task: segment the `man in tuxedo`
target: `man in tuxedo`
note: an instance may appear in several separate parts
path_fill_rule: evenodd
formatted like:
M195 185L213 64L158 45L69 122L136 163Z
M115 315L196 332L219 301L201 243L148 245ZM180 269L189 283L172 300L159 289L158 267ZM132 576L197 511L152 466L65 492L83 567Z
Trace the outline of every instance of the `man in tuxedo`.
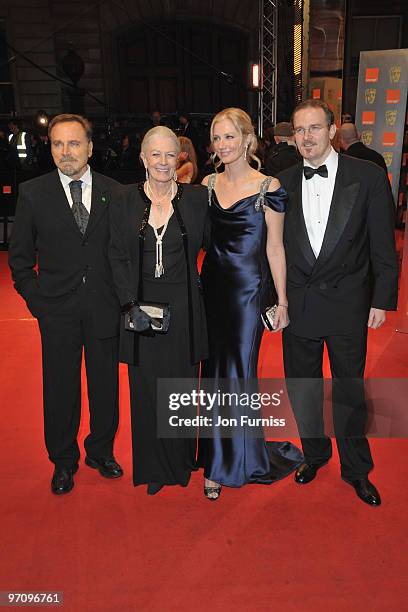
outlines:
M118 334L120 309L113 287L107 253L109 236L108 227L108 202L116 197L119 186L115 181L91 171L87 161L92 153L92 134L89 122L80 115L59 115L50 122L49 129L52 154L57 170L21 184L9 253L9 261L16 290L21 294L34 317L38 319L42 345L43 389L45 441L49 456L55 467L51 483L52 492L59 495L70 492L74 485L73 475L77 471L80 454L77 440L81 406L81 363L84 350L90 415L90 432L84 443L86 454L85 463L106 478L118 478L124 473L113 457L113 442L118 424Z
M386 174L372 163L336 153L330 142L336 131L333 114L322 100L307 100L296 107L292 116L295 138L303 161L278 175L290 198L285 220L284 239L287 262L287 288L290 324L283 333L284 362L289 394L301 437L305 461L295 474L296 483L307 484L314 479L317 472L331 457L331 439L324 434L323 413L323 382L322 365L324 344L328 351L332 375L333 420L343 480L352 485L360 499L374 507L381 503L380 495L367 476L373 465L368 441L365 436L366 412L363 380L366 356L367 328L377 329L385 322L387 310L396 310L398 270L394 239L394 206Z
M352 123L345 123L340 127L339 134L339 142L341 147L346 154L356 158L363 159L371 161L379 166L387 173L388 173L387 167L383 156L379 153L363 144L359 139L356 126Z

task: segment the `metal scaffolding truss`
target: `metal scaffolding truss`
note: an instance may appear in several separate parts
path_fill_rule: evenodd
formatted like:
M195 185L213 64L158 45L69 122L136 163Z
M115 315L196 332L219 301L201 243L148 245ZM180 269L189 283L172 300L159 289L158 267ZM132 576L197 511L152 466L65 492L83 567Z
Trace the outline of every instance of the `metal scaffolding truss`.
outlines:
M278 13L278 0L259 0L259 53L260 75L260 84L258 96L258 134L261 138L263 134L263 125L267 122L272 124L276 123L277 81L277 57Z

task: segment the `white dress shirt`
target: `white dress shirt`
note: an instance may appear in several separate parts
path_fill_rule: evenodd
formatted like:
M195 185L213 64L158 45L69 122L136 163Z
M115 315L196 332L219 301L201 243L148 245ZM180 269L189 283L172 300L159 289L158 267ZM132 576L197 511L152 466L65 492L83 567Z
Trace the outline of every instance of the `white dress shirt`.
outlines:
M92 184L92 175L91 170L89 166L87 166L87 169L83 175L78 180L82 181L82 202L86 208L89 214L91 210ZM74 179L65 175L58 169L58 173L67 198L70 206L72 208L73 203L70 191L69 183Z
M331 147L331 151L326 159L320 165L327 165L328 177L324 178L317 174L307 180L303 174L302 182L302 201L303 213L310 244L317 259L321 249L329 215L334 188L338 165L338 153ZM303 165L314 167L305 160Z

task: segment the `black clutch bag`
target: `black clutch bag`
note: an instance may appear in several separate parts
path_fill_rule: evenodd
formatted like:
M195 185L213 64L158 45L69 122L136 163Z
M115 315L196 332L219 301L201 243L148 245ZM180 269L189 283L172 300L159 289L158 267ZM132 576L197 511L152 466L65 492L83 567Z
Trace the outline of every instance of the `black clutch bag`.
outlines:
M138 302L140 309L148 315L152 319L151 328L155 333L165 334L168 331L170 323L170 306L166 303L144 302ZM128 312L125 312L125 329L129 331L135 331L134 325Z

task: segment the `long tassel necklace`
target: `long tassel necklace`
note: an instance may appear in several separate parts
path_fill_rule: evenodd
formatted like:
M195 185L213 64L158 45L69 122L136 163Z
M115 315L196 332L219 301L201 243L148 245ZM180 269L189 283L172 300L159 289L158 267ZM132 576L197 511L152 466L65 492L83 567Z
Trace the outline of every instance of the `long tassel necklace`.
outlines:
M159 234L156 228L152 225L156 240L156 255L155 274L155 278L160 278L165 272L163 261L163 240L173 209L171 202L170 203L166 219L161 233ZM173 181L169 190L165 195L158 199L151 189L148 180L146 189L150 198L155 201L155 206L157 207L160 217L162 213L162 205L157 202L161 202L170 195L170 199L172 200L174 196L173 191Z
M153 199L160 215L162 214L162 203L171 193L171 200L173 197L173 180L171 183L170 188L164 195L160 197L156 196L156 195L151 188L149 180L147 180L146 183L146 188L147 194L153 203Z

